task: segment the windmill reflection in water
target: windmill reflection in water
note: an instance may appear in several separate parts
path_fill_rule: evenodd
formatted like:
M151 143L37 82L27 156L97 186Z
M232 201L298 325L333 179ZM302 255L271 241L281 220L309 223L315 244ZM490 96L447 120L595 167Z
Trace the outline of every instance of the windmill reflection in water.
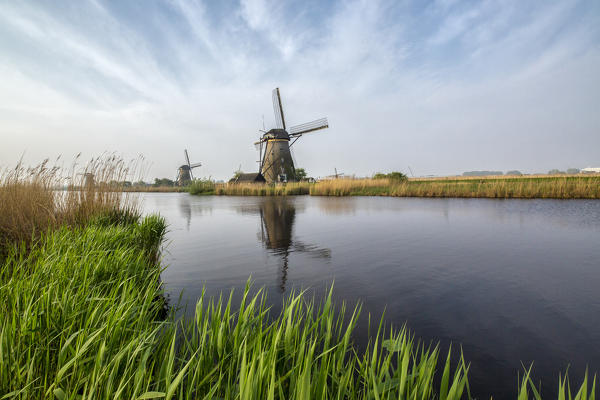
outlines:
M293 200L283 197L265 197L259 207L259 213L261 221L261 229L259 233L259 237L264 246L271 253L280 257L280 262L278 282L279 291L285 292L289 265L290 253L303 253L315 258L327 259L331 259L331 250L326 248L321 248L315 245L305 243L299 240L294 239L293 230L296 214L296 208Z

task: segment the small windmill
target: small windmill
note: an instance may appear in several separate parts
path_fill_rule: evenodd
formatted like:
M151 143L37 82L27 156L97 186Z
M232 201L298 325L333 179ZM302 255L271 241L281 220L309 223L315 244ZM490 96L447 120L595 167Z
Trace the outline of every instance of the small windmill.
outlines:
M186 164L181 165L178 170L176 181L177 186L184 186L190 183L193 179L192 168L196 168L201 166L201 163L191 164L189 158L187 150L184 150L184 157L185 155Z
M329 127L327 118L323 118L310 122L294 126L288 129L285 120L279 88L275 88L272 93L273 105L275 114L276 128L270 130L264 133L255 145L259 147L259 171L268 183L292 180L295 175L295 171L294 162L289 148L301 137L307 133L327 128Z

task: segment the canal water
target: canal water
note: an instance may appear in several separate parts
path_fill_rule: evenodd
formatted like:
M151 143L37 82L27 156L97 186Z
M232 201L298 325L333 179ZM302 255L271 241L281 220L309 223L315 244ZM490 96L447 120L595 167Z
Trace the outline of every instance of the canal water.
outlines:
M427 342L440 343L444 353L451 342L457 351L461 345L465 358L471 365L469 374L472 394L479 398L513 398L524 367L533 363L533 374L547 396L555 397L558 373L569 367L569 374L579 382L585 370L600 371L600 201L562 200L433 199L366 197L204 197L172 193L143 194L144 209L162 214L169 223L168 243L163 257L167 267L162 275L171 304L180 304L182 314L188 304L190 312L204 287L208 297L235 289L239 295L251 276L255 288L264 287L276 311L291 290L308 289L311 295L322 296L333 282L335 302L362 303L362 316L354 338L360 347L366 342L368 313L378 321L385 309L385 321L399 327L406 322L410 330Z

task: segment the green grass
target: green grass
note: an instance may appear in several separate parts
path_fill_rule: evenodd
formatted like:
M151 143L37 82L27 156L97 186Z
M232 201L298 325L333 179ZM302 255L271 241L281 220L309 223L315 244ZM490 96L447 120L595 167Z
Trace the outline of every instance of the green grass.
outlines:
M323 302L315 302L303 293L290 294L280 313L274 316L262 290L252 296L248 285L239 304L232 304L233 296L214 298L200 297L192 319L176 320L172 314L166 315L160 280L160 266L156 258L166 227L163 218L153 216L138 220L114 217L96 218L88 226L50 231L26 249L13 246L0 271L0 399L152 399L444 399L468 398L468 365L461 357L451 362L451 353L418 341L404 328L395 331L380 322L365 351L359 352L351 341L361 307L333 306L331 290ZM585 383L572 393L567 380L561 381L560 398L594 399L595 381L590 385L586 377ZM518 398L536 397L537 390L527 374Z
M211 195L215 194L216 185L213 181L206 179L196 180L190 184L187 190L190 194L197 195Z
M231 298L207 299L203 296L197 304L193 320L176 321L171 317L162 320L164 307L159 276L160 270L153 258L165 230L164 220L157 217L148 217L139 223L95 224L79 229L60 229L50 233L26 252L13 249L0 272L1 319L0 342L0 398L39 399L180 398L306 399L319 398L397 398L398 393L425 398L441 390L433 385L440 351L437 347L425 349L404 329L394 332L381 328L368 349L363 355L356 354L350 337L360 309L354 308L346 320L344 306L336 311L330 297L318 305L299 294L289 296L280 316L270 316L265 295L260 291L251 297L247 287L242 302L234 308ZM449 398L460 398L466 387L466 368L462 360L451 368L449 358L442 365L445 372L441 391L448 385Z

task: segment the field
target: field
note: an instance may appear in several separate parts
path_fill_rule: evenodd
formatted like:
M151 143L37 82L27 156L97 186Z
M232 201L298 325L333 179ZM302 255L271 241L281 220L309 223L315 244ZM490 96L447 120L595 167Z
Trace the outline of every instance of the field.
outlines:
M470 398L468 379L469 367L457 348L444 350L417 340L405 327L389 327L383 320L371 326L371 340L365 351L358 351L351 340L361 305L333 305L331 291L324 301L317 304L303 293L290 293L279 315L271 313L263 291L251 295L249 284L240 303L233 305L231 296L198 299L192 319L176 319L162 293L160 253L168 222L158 216L141 217L136 199L104 188L99 178L94 186L79 182L66 192L52 189L64 178L59 170L42 167L5 172L0 181L0 232L2 236L0 260L0 367L0 399L248 399L367 399L428 398L451 399ZM595 377L589 380L586 374L581 385L571 387L566 376L558 381L558 398L595 399ZM89 167L96 177L125 173L119 160L110 159ZM541 398L527 368L520 381L518 399ZM304 186L288 185L291 191Z
M558 175L554 176L536 175L537 176L461 177L433 178L415 178L402 181L386 179L337 179L320 181L316 183L303 182L273 185L244 183L240 184L220 184L204 181L194 183L190 188L190 194L219 195L273 196L288 195L341 196L381 196L404 197L447 197L470 198L543 198L566 199L600 199L600 175Z

